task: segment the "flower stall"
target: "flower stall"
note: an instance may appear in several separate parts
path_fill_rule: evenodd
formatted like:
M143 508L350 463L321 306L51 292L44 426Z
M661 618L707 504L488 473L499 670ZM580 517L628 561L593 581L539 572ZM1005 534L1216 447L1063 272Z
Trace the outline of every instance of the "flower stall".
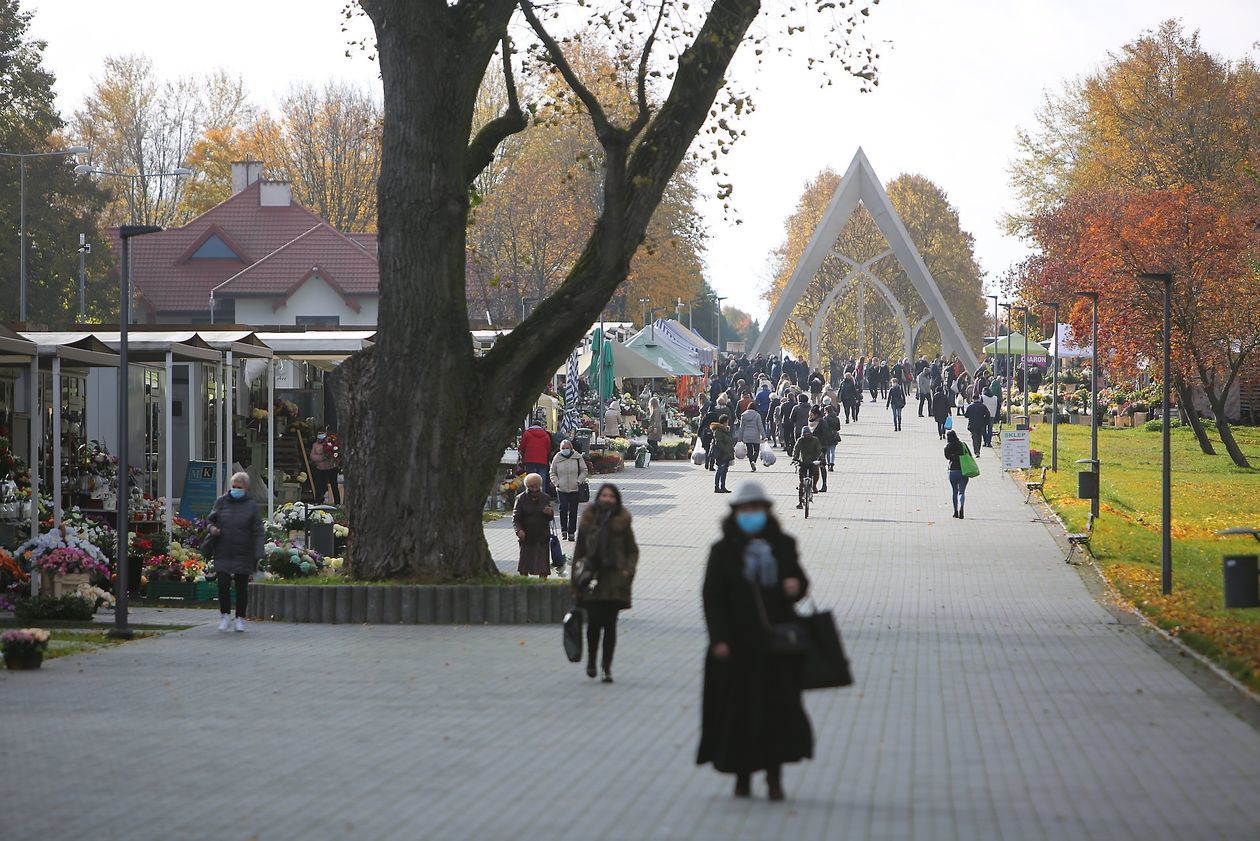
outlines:
M110 561L98 547L63 523L60 527L44 533L20 546L15 554L20 565L33 574L32 581L42 578L46 580L49 593L55 598L71 593L82 583L89 583L93 578L108 583L111 578Z

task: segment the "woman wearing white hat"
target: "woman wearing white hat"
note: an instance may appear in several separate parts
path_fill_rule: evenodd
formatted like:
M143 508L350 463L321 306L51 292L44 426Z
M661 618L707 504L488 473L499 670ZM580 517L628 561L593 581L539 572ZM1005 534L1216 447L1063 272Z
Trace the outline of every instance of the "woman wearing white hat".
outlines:
M736 774L735 797L750 797L752 773L765 770L771 800L783 800L782 764L813 757L812 729L802 704L802 660L773 653L769 645L769 627L794 617L793 604L805 596L809 582L799 563L795 539L785 534L770 510L773 503L760 483L746 480L731 497L731 512L722 522L722 538L711 547L703 590L703 601L710 642L705 665L701 736L697 764L712 763L719 772Z

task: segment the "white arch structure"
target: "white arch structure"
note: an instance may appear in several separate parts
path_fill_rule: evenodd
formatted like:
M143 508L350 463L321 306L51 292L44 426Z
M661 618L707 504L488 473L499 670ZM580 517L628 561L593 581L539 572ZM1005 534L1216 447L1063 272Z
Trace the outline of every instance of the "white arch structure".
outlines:
M911 356L920 334L929 321L935 320L939 328L943 354L956 353L970 371L978 368L978 358L966 341L952 313L872 168L863 150L859 148L791 275L784 291L753 348L753 353L770 353L780 351L783 331L789 320L802 330L808 341L811 367L818 367L819 336L830 309L849 286L855 282L871 286L884 298L902 331L907 357ZM860 204L867 208L889 245L888 249L861 263L839 252L836 244L845 226ZM873 265L889 257L896 257L929 312L916 323L911 324L903 307L892 292L872 271ZM850 271L826 295L811 324L791 314L828 256L834 256L848 264Z

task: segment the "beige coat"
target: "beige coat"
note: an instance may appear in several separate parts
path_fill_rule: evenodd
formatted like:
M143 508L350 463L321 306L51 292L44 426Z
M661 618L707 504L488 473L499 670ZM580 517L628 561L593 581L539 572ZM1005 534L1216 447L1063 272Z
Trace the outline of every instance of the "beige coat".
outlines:
M582 482L587 481L588 473L583 455L575 450L572 456L566 457L559 451L552 459L550 469L550 482L560 492L572 493L577 491Z

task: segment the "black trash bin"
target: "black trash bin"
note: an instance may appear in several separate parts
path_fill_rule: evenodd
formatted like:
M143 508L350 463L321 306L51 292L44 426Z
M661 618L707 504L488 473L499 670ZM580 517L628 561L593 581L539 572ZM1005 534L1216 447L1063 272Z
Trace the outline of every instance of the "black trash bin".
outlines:
M1260 562L1257 555L1225 556L1223 560L1224 604L1225 608L1251 608L1260 607Z
M1091 471L1082 471L1078 473L1078 498L1092 500L1098 497L1099 489L1098 473Z

